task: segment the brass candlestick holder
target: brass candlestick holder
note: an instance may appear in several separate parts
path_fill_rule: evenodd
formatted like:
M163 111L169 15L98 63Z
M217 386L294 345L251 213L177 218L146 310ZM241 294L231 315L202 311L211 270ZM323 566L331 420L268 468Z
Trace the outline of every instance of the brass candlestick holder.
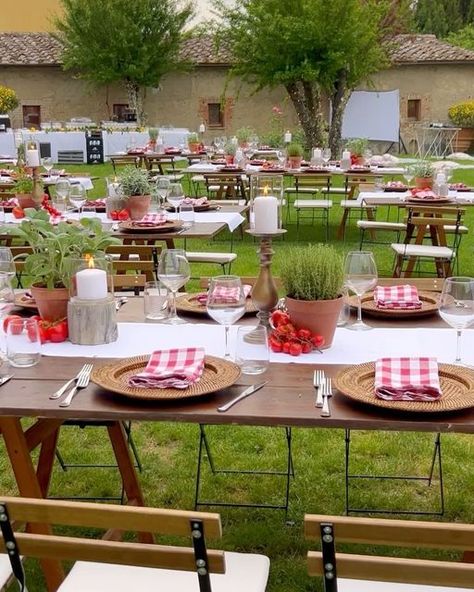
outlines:
M33 183L32 198L35 203L35 208L39 209L41 205L43 197L43 188L41 180L40 171L40 167L31 167Z
M264 325L269 331L271 328L269 320L271 313L276 306L279 300L277 290L271 272L271 263L274 252L272 248L272 239L280 236L288 232L284 229L280 229L272 233L260 233L253 230L246 230L246 233L260 239L260 244L258 252L260 264L260 271L256 282L253 287L251 294L252 300L258 310L257 316L259 320L259 325Z

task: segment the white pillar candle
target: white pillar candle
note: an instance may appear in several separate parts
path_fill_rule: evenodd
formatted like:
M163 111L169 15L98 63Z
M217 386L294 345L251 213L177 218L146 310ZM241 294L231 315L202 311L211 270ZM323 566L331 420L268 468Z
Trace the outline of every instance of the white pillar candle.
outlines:
M76 281L77 297L84 300L105 299L108 293L107 286L107 275L105 270L94 268L80 270L76 275Z
M26 165L29 167L36 167L40 166L40 164L39 151L35 149L28 149L30 150L26 150L26 154L25 157L26 161Z
M320 148L314 148L313 151L313 159L317 160L322 158L322 152Z
M346 170L350 169L351 167L351 155L350 151L346 150L344 150L342 154L342 157L340 165L341 169Z
M203 123L201 123L199 127L199 133L204 134L206 130L205 124Z
M255 232L263 234L271 234L278 231L278 200L275 196L267 195L255 197L253 210L254 218L254 228Z
M349 159L351 158L351 154L349 150L344 150L342 154L342 159Z
M284 142L290 144L292 140L292 135L290 131L288 129L284 135Z

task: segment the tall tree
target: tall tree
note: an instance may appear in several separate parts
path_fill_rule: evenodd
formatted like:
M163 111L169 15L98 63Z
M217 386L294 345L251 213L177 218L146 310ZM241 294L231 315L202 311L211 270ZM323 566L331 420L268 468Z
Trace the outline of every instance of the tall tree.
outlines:
M468 25L463 28L455 32L450 33L446 39L450 43L470 50L474 50L474 25Z
M229 44L234 60L230 73L238 76L259 90L265 87L284 86L293 104L306 137L308 146L322 145L325 123L322 111L323 94L331 97L330 146L334 153L339 153L343 110L353 89L362 81L388 63L385 49L380 41L386 23L395 23L388 16L401 5L406 5L406 0L298 0L235 0L231 7L226 0L213 0L222 21L218 23L217 37Z
M134 109L139 125L143 123L146 116L143 110L143 100L147 87L157 87L163 76L172 71L181 69L187 66L180 57L180 49L186 34L182 31L193 15L192 2L176 0L61 0L64 15L53 20L57 31L53 34L63 45L63 64L65 69L77 72L78 77L103 85L121 81L125 86L128 94L130 107Z
M474 24L474 2L471 0L417 0L414 13L417 28L421 32L434 34L438 37L442 38L470 24Z

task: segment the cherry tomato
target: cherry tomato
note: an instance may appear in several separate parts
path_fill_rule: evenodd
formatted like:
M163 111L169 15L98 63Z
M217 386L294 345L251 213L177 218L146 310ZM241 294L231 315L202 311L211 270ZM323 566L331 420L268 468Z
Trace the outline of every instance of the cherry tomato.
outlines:
M40 343L43 344L47 342L48 340L48 331L46 327L44 326L43 322L40 322L39 325L39 333Z
M8 327L12 321L18 320L22 321L23 319L21 316L17 315L9 315L4 319L3 324L3 330L6 334ZM21 334L23 328L22 324L18 323L16 323L12 326L11 333L15 335Z
M279 341L270 339L270 342L269 342L271 350L276 353L278 353L282 352L282 345Z
M282 345L282 351L285 353L290 353L290 351L291 343L289 341L285 341Z
M51 325L47 330L47 337L50 341L54 343L58 343L62 342L66 340L68 336L68 329L67 320L63 320Z
M302 345L302 353L309 353L313 350L313 346L311 342L306 341L300 345Z
M288 323L289 323L290 319L288 314L283 311L279 310L275 310L271 315L271 321L274 327L279 327L280 325L284 325Z
M303 340L310 340L312 336L312 334L310 330L302 328L303 329L299 329L297 332L298 337Z
M130 216L128 210L124 209L122 209L122 210L118 212L118 220L122 221L127 220L128 220Z
M290 345L289 351L290 355L295 356L299 356L302 352L302 346L301 344L296 342L292 342Z
M118 219L118 213L120 213L116 210L114 210L110 212L111 219L115 221L119 220Z
M26 217L25 216L24 210L21 207L17 206L13 208L12 213L14 217L14 218L19 219Z
M311 341L314 347L318 349L319 348L323 345L324 345L324 341L325 341L323 336L316 334L315 334L311 337Z

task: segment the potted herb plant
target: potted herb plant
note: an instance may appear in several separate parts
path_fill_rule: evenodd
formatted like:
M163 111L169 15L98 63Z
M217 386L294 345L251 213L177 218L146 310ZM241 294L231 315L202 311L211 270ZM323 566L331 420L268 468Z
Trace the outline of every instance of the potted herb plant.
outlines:
M434 169L431 163L427 161L420 161L411 166L414 177L415 187L418 189L431 189L433 186L433 181Z
M448 114L451 121L455 126L461 128L457 134L456 139L456 150L458 151L469 152L472 144L474 141L474 100L468 100L453 105L449 107Z
M286 292L286 307L292 321L297 327L304 327L324 337L324 348L331 347L339 315L343 302L344 263L343 258L333 247L328 245L316 244L303 247L295 247L286 251L281 265L280 276Z
M151 151L154 152L156 151L157 137L158 139L159 132L158 128L152 127L148 128L149 141L148 145Z
M351 155L351 165L361 165L365 164L365 159L364 155L368 148L368 140L365 138L352 138L348 140L346 146L346 150L350 151Z
M15 196L17 200L19 205L22 209L29 208L35 208L37 205L33 198L33 191L34 185L33 178L29 175L23 172L18 175L15 181L14 192L15 190Z
M54 225L50 222L48 213L43 210L25 209L26 218L19 224L3 230L20 239L32 247L32 253L27 255L24 259L24 273L32 278L30 289L37 305L40 316L45 320L54 321L67 317L67 304L69 297L68 287L69 283L71 261L82 257L86 254L97 255L104 252L110 245L121 244L119 240L103 230L100 220L94 219L81 219L79 224L71 224L64 222Z
M241 127L243 128L239 128L236 132L236 136L238 140L238 143L241 148L247 148L249 143L250 139L255 133L253 129L249 127Z
M287 150L287 155L290 169L298 169L301 167L301 163L303 158L304 151L302 145L298 143L294 142L288 145Z
M140 220L149 210L151 199L151 187L147 171L131 166L126 166L118 177L118 181L122 189L122 193L126 200L125 206L132 220Z
M188 136L188 147L191 153L195 154L199 153L200 147L200 142L199 137L197 133L190 133Z
M224 149L225 153L225 158L227 166L228 165L233 165L234 163L237 147L235 143L231 142L227 142Z

